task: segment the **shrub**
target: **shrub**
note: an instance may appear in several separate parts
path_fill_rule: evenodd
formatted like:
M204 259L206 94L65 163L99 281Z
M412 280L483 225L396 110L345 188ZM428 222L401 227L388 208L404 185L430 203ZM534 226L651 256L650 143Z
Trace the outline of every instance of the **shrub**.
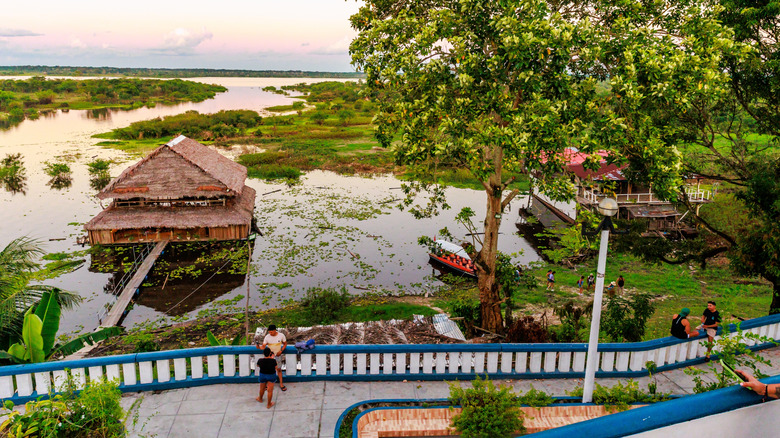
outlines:
M584 342L588 338L587 318L585 317L592 313L592 303L584 307L576 307L573 301L569 301L561 306L554 309L554 313L560 318L561 324L556 326L550 327L550 331L554 334L554 342Z
M348 307L352 297L351 297L343 286L340 291L330 289L312 288L308 290L306 295L302 301L302 305L306 310L314 322L321 324L326 324L335 320L339 312Z
M668 394L647 394L640 390L637 382L633 380L629 380L624 384L620 382L611 387L606 387L596 384L593 393L593 403L604 405L608 411L624 411L628 409L630 404L639 403L649 403L667 400L669 398ZM568 392L569 396L582 397L584 388L580 387L572 391Z
M22 436L63 437L108 438L125 436L125 421L128 415L120 405L121 394L116 383L104 381L90 381L83 390L77 394L72 381L68 382L66 391L48 400L31 401L26 404L24 414L17 411L10 412L8 418L0 427L0 436ZM13 403L7 401L3 407L10 410L14 408Z
M461 329L464 331L466 336L471 337L475 336L475 326L481 326L480 301L474 297L460 296L449 302L451 317L463 318L459 320L456 320Z
M141 340L136 343L133 353L138 353L151 352L160 351L160 345L153 340Z
M542 407L547 406L553 403L553 399L550 395L543 391L535 389L531 384L531 388L524 394L518 396L518 402L522 405L533 407Z
M244 154L238 157L239 163L247 167L257 166L267 164L273 164L285 157L284 153L269 151L265 152L259 153Z
M450 395L449 399L452 404L461 406L462 412L453 418L451 426L457 430L463 438L491 438L510 437L517 433L526 432L523 423L522 412L519 408L519 401L508 387L496 387L491 380L478 378L472 382L472 388L465 389L456 383L450 383Z
M602 317L603 329L608 335L612 342L637 342L641 341L646 329L646 323L654 311L654 305L650 302L650 298L649 294L637 294L628 299L623 298L618 296L610 298L607 303L604 316Z

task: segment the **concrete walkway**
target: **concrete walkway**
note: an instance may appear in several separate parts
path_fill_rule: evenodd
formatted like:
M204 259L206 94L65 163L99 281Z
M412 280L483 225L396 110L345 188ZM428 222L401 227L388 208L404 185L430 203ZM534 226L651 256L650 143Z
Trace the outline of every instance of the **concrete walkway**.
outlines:
M271 409L256 401L258 384L213 385L152 393L127 393L123 398L124 408L137 407L136 425L129 425L131 437L188 437L329 438L334 437L334 427L339 417L346 408L360 401L375 399L417 399L448 398L449 386L447 382L410 381L406 382L306 382L286 384L288 391L282 392L275 385L274 398L276 405ZM499 380L495 383L513 386L515 392L526 391L532 386L555 396L563 396L568 391L582 385L582 379L549 379L545 380ZM692 394L693 380L680 369L656 375L658 391L681 395ZM780 375L780 347L762 351L762 355L771 360L773 366L761 368L768 375ZM601 386L611 386L626 379L596 379ZM635 379L641 388L646 390L649 377ZM712 380L709 374L702 375L705 381ZM709 365L703 364L696 367L707 370Z

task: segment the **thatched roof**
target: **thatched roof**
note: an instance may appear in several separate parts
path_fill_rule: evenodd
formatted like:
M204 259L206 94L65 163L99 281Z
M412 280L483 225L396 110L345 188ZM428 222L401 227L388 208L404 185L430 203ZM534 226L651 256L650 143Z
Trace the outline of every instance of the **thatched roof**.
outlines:
M256 192L253 188L246 186L236 202L229 202L227 206L161 207L110 207L104 210L86 224L84 228L89 231L98 230L109 230L157 228L190 229L204 227L225 227L235 225L251 225Z
M180 136L168 143L157 148L142 160L126 169L97 195L100 199L112 198L121 199L141 198L153 199L209 198L230 197L241 194L247 174L246 168L204 145L186 137Z

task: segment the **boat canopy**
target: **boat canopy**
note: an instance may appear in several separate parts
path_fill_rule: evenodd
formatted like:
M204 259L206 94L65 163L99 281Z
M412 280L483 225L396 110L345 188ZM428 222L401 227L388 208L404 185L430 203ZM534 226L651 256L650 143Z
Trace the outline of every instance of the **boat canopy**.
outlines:
M471 260L467 252L459 245L455 244L451 242L440 240L436 240L435 243L442 249L449 252L469 260Z

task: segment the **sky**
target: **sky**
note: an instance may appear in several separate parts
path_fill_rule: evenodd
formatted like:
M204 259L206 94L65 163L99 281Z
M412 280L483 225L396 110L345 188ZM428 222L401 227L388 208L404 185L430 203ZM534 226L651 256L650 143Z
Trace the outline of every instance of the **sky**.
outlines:
M133 0L125 2L82 0L38 0L32 1L6 0L0 13L0 65L44 65L114 67L245 69L254 70L296 70L342 72L353 71L348 52L349 43L356 34L350 25L349 18L362 4L355 0L154 0Z

